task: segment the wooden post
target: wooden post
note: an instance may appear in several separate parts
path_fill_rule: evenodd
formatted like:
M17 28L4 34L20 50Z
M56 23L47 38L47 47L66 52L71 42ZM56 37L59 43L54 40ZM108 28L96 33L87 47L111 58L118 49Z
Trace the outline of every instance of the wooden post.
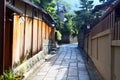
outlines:
M26 14L27 6L25 2L24 6L25 10L25 12L24 19L25 17L24 26L24 39L23 46L24 44L23 49L23 53L26 54L25 51L26 53L25 48L25 42L26 36L25 38L26 28Z
M6 3L6 0L0 0L0 73L1 75L4 71L4 55L5 57L4 53L5 45L4 47L4 43L5 33L4 35L5 31L5 18L6 12L5 14L6 10L6 5L5 7Z
M30 53L31 56L30 57L34 56L33 55L33 32L34 24L33 26L34 21L33 23L34 19L34 8L32 6L32 31L31 44L31 53L30 51L31 55Z

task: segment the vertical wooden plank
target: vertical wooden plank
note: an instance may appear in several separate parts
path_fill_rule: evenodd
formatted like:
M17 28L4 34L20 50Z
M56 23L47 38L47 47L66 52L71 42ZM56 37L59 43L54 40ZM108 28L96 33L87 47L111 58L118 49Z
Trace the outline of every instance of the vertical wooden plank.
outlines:
M42 25L42 38L45 39L45 22L43 20Z
M112 27L109 27L111 31L111 36L113 40L113 19L112 21ZM110 15L110 14L109 13L109 15ZM112 15L113 17L113 14ZM109 23L110 25L110 22Z
M4 41L5 31L4 33L5 27L5 20L6 16L5 18L6 14L5 16L6 10L6 5L5 7L6 3L6 0L0 0L0 74L2 74L4 70L4 60L3 60L5 56L4 53L5 46L4 45Z
M112 40L114 37L114 26L113 26L114 24L113 20L114 22L113 18L114 20L114 14L112 14L112 19L113 17L112 22L112 27L110 27L112 35ZM112 13L113 13L113 12L112 11Z
M115 40L117 40L117 21L115 24L115 28L114 32L115 30L115 34L114 37L115 35Z
M120 40L120 20L118 23L118 40Z
M112 27L112 20L113 18L112 13L110 13L111 17L111 23L110 30Z
M41 49L41 20L39 20L38 33L38 51L42 50Z
M33 53L32 51L33 55L37 52L37 19L34 18L33 29L33 51L32 49Z
M113 28L115 24L115 9L113 12Z
M119 22L117 22L117 40L119 40Z
M37 51L38 53L38 43L39 39L38 41L39 37L38 39L39 32L38 28L39 30L39 19L37 17L37 31L36 29L37 33L37 36L36 34L37 38L37 46L36 44Z
M15 65L20 61L23 59L24 53L22 52L24 52L23 48L24 44L23 45L24 39L24 23L19 21L20 17L20 16L16 14L14 15L14 19L13 32L13 49L12 47L13 51L13 64L15 64Z
M55 31L53 27L52 29L52 33L51 31L52 35L52 43L55 43Z
M45 22L45 39L47 39L47 24Z
M17 44L16 46L18 38L17 36L18 34L17 29L18 28L14 26L18 25L18 20L17 22L18 18L19 17L15 16L15 15L14 13L13 20L14 20L13 25L13 40L12 51L13 51L12 55L13 53L12 58L13 56L12 62L13 64L12 65L15 63L16 57L15 58L17 51Z
M43 21L41 21L41 51L43 48Z
M31 35L32 33L31 38L31 49L30 54L32 58L33 50L33 26L34 14L34 8L32 6L32 26Z
M49 25L49 40L51 40L51 27Z
M24 35L23 42L23 49L24 57L26 55L25 48L25 38L26 26L26 14L27 6L24 2L24 10L25 14L24 19L25 17L24 26L24 33L23 37Z
M112 13L110 13L110 29L112 25Z
M47 23L46 25L46 38L48 41L49 37L49 31Z
M45 37L46 41L48 36L47 35L48 31L47 28L48 30L47 25L45 22L45 31L46 39Z
M107 15L106 22L106 27L109 28L108 25L108 17Z
M5 39L4 42L5 40L5 45L4 43L5 47L5 51L4 54L5 52L4 65L4 69L6 70L10 68L12 64L12 39L13 41L12 37L13 33L12 35L13 30L12 32L13 28L13 20L11 21L9 20L11 16L10 15L11 13L12 15L11 9L10 11L7 7L6 12L6 23L5 27L6 25L5 32L5 37L4 35ZM7 15L8 13L9 15Z
M110 25L110 13L108 16L108 28Z
M115 34L114 30L115 26L115 9L113 12L113 24L112 35L112 39L114 39L114 34Z
M28 50L29 53L31 51L31 47L32 35L32 18L29 18L27 15L26 20L26 25L25 29L26 27L25 31L26 29L25 34L25 47L24 51L26 54ZM29 56L30 58L30 53Z

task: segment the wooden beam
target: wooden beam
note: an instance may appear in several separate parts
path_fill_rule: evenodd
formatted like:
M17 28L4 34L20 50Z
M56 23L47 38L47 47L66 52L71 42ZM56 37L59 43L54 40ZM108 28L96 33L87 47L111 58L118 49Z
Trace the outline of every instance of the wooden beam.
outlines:
M5 3L6 5L6 0L0 0L0 74L2 74L4 70L4 55L5 57L4 52L4 48L5 50L4 46L5 48L4 44L4 40L5 36L4 38L5 33L4 35L5 31L4 32L5 28L5 21L6 17L5 19L6 11L6 7Z

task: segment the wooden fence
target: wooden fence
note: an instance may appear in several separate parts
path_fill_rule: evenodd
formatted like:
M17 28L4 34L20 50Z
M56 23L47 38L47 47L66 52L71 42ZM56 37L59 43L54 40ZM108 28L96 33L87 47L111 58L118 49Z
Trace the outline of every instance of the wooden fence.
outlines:
M93 28L91 31L92 36L96 36L95 35L108 29L112 30L111 31L112 36L112 40L120 40L120 21L115 21L115 11L114 11L111 13L106 17L102 20L100 21L102 22L100 22L94 27Z
M120 51L120 15L119 17L117 13L116 15L116 9L115 9L105 16L101 20L97 25L93 27L90 33L85 36L84 47L85 50L89 56L92 60L95 66L98 70L102 76L103 78L103 80L120 80L120 71L119 73L120 69L119 67L120 65L120 61L119 63L120 57L120 53L119 55Z
M13 63L16 63L17 65L18 62L23 60L26 55L30 56L29 57L29 58L33 56L38 52L42 50L43 46L44 40L50 41L54 41L54 29L45 23L44 21L37 18L35 18L33 19L27 16L25 16L25 22L21 22L19 21L20 17L19 15L15 14L14 17L13 38L13 47L12 45L13 49L12 47L13 55ZM51 45L52 43L51 44L47 44L47 45Z
M116 22L113 28L113 40L120 40L120 21Z

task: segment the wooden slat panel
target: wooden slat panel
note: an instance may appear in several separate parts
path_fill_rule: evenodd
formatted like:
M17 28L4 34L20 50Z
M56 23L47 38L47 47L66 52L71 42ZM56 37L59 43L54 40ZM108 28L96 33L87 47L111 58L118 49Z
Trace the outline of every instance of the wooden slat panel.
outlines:
M31 51L31 47L32 35L32 19L28 17L26 17L26 21L25 32L25 49L24 54L28 53L27 52L27 51L30 52Z
M46 23L46 39L48 40L49 35L48 34L48 25Z
M56 30L52 29L51 34L53 36L51 36L53 44L55 41L55 31Z
M24 54L22 53L24 52L23 49L24 43L23 45L24 37L24 23L20 23L19 21L19 17L21 16L16 15L14 16L14 20L13 33L13 60L14 64L18 63L20 60L21 59L22 59Z
M118 27L118 40L120 40L120 22L119 20Z
M38 51L37 48L37 32L38 20L36 19L34 19L33 24L33 46L32 53L34 54Z
M113 27L114 23L114 14L112 13L110 14L100 22L94 27L93 28L91 32L93 37L94 35L95 37L95 35L108 29L111 29Z
M45 22L42 21L42 39L45 39Z
M51 27L49 27L49 38L51 41L51 35L52 37L51 32Z
M42 27L41 26L42 22L43 21L39 20L38 33L38 51L42 50L41 49L41 43L42 37L41 33L42 31Z
M115 27L114 31L115 35L114 33L114 39L117 40L117 23L115 23Z
M6 0L0 0L0 73L1 75L4 71L4 60L3 62L4 56L4 49L3 51L4 47L4 32L5 22L5 18L6 14L5 16L6 6L5 8L6 4Z
M12 26L13 22L11 21L9 21L9 15L7 15L6 17L6 21L7 25L6 23L5 34L5 54L4 63L5 61L4 65L5 63L4 68L5 70L10 68L12 65L12 37L13 33L12 35L13 25ZM7 13L6 12L6 14L7 14ZM9 14L10 14L10 13L9 12Z

